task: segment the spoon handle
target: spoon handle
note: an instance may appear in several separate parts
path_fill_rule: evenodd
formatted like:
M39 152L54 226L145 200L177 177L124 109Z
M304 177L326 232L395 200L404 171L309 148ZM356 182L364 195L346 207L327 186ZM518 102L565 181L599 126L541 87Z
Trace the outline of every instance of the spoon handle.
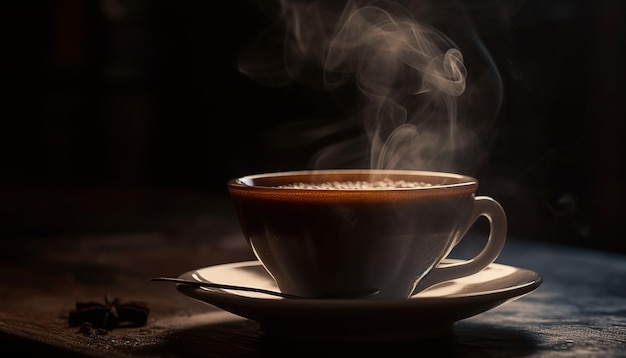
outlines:
M272 291L259 288L221 284L205 282L188 280L178 278L168 277L158 277L156 278L152 278L151 281L163 281L172 282L189 285L197 287L201 287L223 289L227 289L243 291L262 293L276 296L286 298L301 298L301 297L288 294L280 292Z

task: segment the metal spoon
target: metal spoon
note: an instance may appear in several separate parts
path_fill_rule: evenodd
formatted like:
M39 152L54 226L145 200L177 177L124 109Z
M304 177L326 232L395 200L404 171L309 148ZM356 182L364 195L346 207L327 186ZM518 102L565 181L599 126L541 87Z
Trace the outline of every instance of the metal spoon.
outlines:
M156 278L152 278L151 281L167 281L199 287L226 289L253 292L262 293L276 296L284 298L297 299L338 299L361 298L369 297L378 293L379 289L364 289L349 291L339 292L335 294L319 296L317 297L305 297L259 288L221 284L188 280L170 277L158 277Z

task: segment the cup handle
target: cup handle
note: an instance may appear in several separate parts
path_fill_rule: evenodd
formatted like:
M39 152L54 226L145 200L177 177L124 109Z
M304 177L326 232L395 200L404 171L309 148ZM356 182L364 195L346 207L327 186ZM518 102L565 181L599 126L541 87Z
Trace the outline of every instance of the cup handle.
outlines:
M488 240L485 246L480 253L473 258L462 262L435 267L424 277L418 283L412 294L413 295L429 287L441 282L455 279L474 274L482 270L495 261L501 252L505 243L507 231L507 219L504 210L500 204L492 198L484 196L479 196L474 198L475 202L469 226L468 227L456 244L462 240L466 233L479 217L484 216L489 220L490 226L490 230Z

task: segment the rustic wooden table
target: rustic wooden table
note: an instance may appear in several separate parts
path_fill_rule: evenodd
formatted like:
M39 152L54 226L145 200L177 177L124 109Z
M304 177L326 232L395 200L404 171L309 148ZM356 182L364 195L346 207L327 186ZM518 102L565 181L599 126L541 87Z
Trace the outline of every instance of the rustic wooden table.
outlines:
M107 357L225 357L276 354L365 352L405 355L406 350L437 349L438 355L463 357L508 356L618 357L626 356L626 259L624 255L513 238L509 239L497 263L530 269L542 275L544 282L537 290L519 299L458 322L451 333L428 339L378 343L322 342L288 339L266 335L259 324L183 295L172 284L149 282L150 277L179 275L184 272L216 264L255 259L242 237L232 212L225 210L223 214L200 215L164 229L117 232L105 234L23 238L4 242L0 255L0 340L3 349L17 355L49 355ZM123 302L143 301L150 309L146 325L117 327L109 330L88 329L68 325L68 315L77 302L94 301L104 303L105 295Z

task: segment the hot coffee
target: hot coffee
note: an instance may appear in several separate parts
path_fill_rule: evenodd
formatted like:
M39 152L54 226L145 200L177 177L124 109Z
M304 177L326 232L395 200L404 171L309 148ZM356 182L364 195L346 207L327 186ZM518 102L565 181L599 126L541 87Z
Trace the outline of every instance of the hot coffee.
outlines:
M280 188L307 189L336 190L359 190L382 189L416 188L427 186L431 186L432 184L424 182L409 182L402 180L397 180L395 181L389 178L383 178L385 179L374 181L339 181L319 183L317 184L300 182L277 186Z

